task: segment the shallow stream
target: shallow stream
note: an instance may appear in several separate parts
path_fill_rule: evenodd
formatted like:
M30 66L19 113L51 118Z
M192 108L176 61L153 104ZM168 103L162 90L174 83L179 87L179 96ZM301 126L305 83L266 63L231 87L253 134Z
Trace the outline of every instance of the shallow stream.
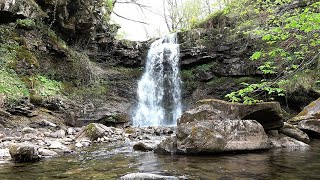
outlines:
M275 150L238 154L224 154L209 156L189 156L167 155L158 155L151 152L144 153L142 152L133 152L131 148L123 147L94 147L90 149L84 150L80 153L57 158L46 159L36 163L24 164L18 164L10 163L0 164L0 180L12 179L16 180L39 179L119 179L119 177L132 172L145 172L163 175L179 176L183 176L189 179L219 179L223 180L236 179L301 179L320 179L320 141L314 141L311 145L311 149L300 149L296 150L290 149L279 149Z

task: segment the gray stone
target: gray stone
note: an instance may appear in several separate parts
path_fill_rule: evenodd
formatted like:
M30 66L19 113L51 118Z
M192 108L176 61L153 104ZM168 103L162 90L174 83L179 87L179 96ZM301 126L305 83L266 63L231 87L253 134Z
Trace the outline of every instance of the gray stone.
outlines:
M293 138L287 136L281 133L277 135L269 135L269 137L270 143L272 148L292 148L296 149L297 148L308 148L309 146L309 145L303 142L297 140Z
M282 111L279 103L275 102L271 102L259 103L253 105L249 105L238 103L233 103L215 99L208 99L204 100L198 101L196 108L186 111L181 117L178 121L178 125L180 123L199 121L210 119L218 120L231 119L254 120L258 121L266 130L279 129L283 126L283 122Z
M24 127L21 132L26 134L29 133L35 133L36 135L37 131L37 130L33 128L29 127Z
M62 142L56 141L51 141L50 144L49 149L57 149L62 150L66 152L70 152L70 149L66 146L61 143Z
M18 162L32 162L40 160L39 151L38 153L38 148L34 145L30 143L21 143L19 144L12 144L9 149L10 155L13 161Z
M77 132L74 128L70 127L67 129L67 134L70 135L75 135Z
M240 151L249 150L270 149L269 145L268 138L261 124L254 120L203 120L203 121L184 123L178 125L176 134L177 136L177 149L178 153L213 153L217 152Z
M82 129L76 136L76 142L78 142L82 140L89 140L93 141L98 139L99 138L104 137L104 135L113 134L114 134L113 128L105 126L105 125L97 123L92 123L88 125L82 128Z
M308 134L311 138L319 138L320 136L320 119L312 119L308 120L303 120L298 123L298 128L302 130Z
M51 137L56 138L64 138L66 136L66 132L65 131L61 129L61 130L56 131L50 134Z
M299 141L301 141L308 144L309 142L310 144L310 140L307 134L301 130L294 126L290 124L286 123L284 123L284 127L280 129L279 128L279 132L285 135L295 139Z
M165 176L159 175L148 173L132 173L121 177L120 179L123 180L176 180L180 179L178 177L170 176Z
M154 150L157 145L153 140L153 142L141 141L133 145L133 149L136 151L141 151L145 152Z
M160 144L158 144L156 149L155 150L156 153L165 154L175 154L177 151L177 140L176 136L170 136L172 137L168 137L160 142Z
M54 151L42 148L39 148L38 150L40 155L48 157L59 156L57 155L59 154Z

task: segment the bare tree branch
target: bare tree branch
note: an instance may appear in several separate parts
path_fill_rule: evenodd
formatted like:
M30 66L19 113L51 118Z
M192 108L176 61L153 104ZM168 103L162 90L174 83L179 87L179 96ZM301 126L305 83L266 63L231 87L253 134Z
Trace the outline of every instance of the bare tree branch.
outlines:
M113 13L113 14L119 17L130 21L139 23L149 25L148 23L141 21L130 19L126 17L120 15L114 12Z

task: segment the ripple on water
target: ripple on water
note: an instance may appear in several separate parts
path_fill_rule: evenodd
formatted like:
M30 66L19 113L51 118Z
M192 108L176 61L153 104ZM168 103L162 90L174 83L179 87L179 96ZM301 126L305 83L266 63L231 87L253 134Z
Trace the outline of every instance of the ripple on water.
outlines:
M104 147L94 147L90 149L83 150L81 153L57 158L43 160L37 163L16 164L12 163L0 164L0 180L11 179L20 180L31 179L108 179L116 179L128 173L141 172L170 176L185 176L191 179L320 179L320 175L319 171L320 165L320 141L316 141L311 144L311 149L280 149L263 152L258 152L239 154L225 154L210 156L189 156L167 155L158 155L151 152L144 153L142 152L132 152L132 148L122 146Z

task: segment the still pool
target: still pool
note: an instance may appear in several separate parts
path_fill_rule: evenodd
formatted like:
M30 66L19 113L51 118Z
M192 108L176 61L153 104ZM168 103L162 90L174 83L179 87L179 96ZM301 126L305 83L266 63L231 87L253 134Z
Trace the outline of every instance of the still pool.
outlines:
M0 179L3 180L11 179L15 180L40 179L74 179L78 180L83 179L117 179L126 174L134 172L145 172L163 175L178 176L183 176L189 179L219 179L223 180L240 179L282 179L286 180L297 179L320 179L320 141L313 141L309 149L281 149L266 151L237 154L224 154L208 156L189 156L167 155L158 155L151 152L146 153L140 152L133 152L131 148L118 146L108 147L94 147L90 149L84 150L80 153L52 159L45 159L37 163L23 164L5 163L0 165Z

